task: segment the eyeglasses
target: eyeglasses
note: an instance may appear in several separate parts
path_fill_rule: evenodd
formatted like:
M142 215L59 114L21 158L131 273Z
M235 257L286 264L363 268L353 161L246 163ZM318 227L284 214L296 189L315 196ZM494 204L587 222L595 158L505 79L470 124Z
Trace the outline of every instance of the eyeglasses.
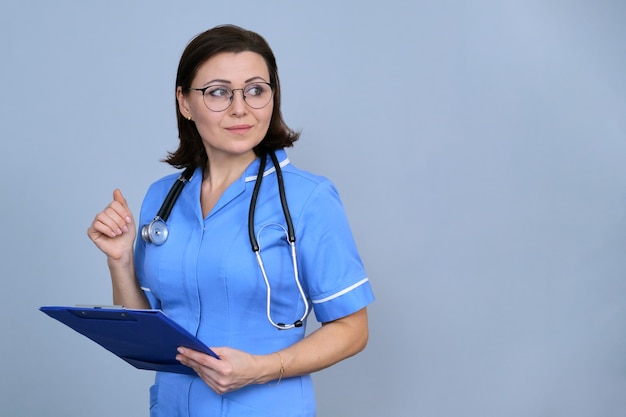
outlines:
M203 101L208 109L215 112L220 112L226 110L232 103L235 91L241 91L243 98L247 105L254 109L260 109L266 106L271 101L273 94L272 84L264 82L250 83L241 89L232 89L223 85L212 85L202 88L189 88L189 90L198 91L202 92L203 96Z

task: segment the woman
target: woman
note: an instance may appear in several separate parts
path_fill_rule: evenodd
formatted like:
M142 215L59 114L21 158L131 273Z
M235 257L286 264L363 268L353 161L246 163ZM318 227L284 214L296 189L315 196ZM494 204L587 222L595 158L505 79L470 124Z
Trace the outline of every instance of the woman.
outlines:
M180 145L165 161L177 168L191 168L193 172L167 217L168 239L162 244L150 243L137 235L134 218L121 192L115 189L112 202L94 218L87 235L106 254L111 275L114 303L131 309L158 308L210 346L220 359L181 346L176 360L193 369L198 376L158 372L151 393L151 416L315 416L315 401L310 374L334 364L363 350L369 338L366 307L374 298L337 192L329 180L300 170L291 165L283 148L292 146L299 135L285 126L280 109L280 87L275 57L265 40L255 33L233 26L218 26L199 35L189 43L180 60L176 82L176 98ZM179 175L175 174L162 178L150 186L141 208L139 226L150 224ZM287 215L283 212L279 188L281 178L296 235L293 252L287 238ZM306 319L311 309L323 326L305 336ZM248 229L249 211L253 213L251 239ZM257 239L259 252L251 250L252 240ZM257 207L250 208L254 194ZM274 154L279 167L273 165Z

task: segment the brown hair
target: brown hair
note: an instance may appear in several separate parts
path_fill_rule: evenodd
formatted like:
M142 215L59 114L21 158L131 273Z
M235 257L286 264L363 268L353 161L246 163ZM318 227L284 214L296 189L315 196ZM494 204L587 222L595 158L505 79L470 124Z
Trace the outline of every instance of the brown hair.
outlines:
M199 68L214 55L224 52L240 52L249 51L257 53L263 57L267 65L270 76L269 82L273 86L274 92L273 112L268 130L262 141L254 149L256 154L269 150L274 150L291 146L299 137L299 133L289 128L284 121L280 109L281 96L277 65L273 52L265 39L256 33L233 25L224 25L212 28L196 36L186 47L181 57L178 68L176 80L176 88L181 87L184 94L188 94L191 83L195 77ZM190 166L198 166L205 167L208 160L202 140L194 122L186 119L181 113L176 99L176 109L180 143L177 150L169 153L164 161L178 168Z

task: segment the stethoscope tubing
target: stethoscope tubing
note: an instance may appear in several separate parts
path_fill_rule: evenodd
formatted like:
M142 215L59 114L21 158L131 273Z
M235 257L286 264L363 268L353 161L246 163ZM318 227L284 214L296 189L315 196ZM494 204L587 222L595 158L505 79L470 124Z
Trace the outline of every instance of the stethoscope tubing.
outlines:
M255 236L254 229L254 220L256 209L257 199L264 174L264 169L266 162L266 154L263 154L260 158L260 167L257 176L251 200L248 216L248 230L251 247L253 252L259 252L259 247L258 242ZM270 152L270 156L276 172L277 177L279 194L282 208L287 227L287 234L289 242L292 243L296 240L293 224L286 197L282 170L274 152Z
M270 323L279 330L286 330L303 325L303 321L309 313L309 306L306 295L300 282L296 257L295 236L295 232L286 197L284 182L282 174L282 170L274 152L269 152L274 167L276 172L280 199L283 212L287 228L286 233L291 252L294 272L294 278L305 307L303 316L292 324L279 323L275 323L271 317L271 286L264 267L260 253L260 248L254 232L254 218L256 210L257 199L264 174L264 170L266 163L266 154L264 153L260 159L260 165L255 185L252 196L248 217L248 229L251 248L255 255L266 285L267 291L267 299L266 303L267 317Z

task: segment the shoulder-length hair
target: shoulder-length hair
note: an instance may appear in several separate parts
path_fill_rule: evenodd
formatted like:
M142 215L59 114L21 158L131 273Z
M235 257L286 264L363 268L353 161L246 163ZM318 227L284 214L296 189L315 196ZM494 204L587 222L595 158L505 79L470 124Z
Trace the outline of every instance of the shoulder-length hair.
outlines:
M183 94L188 94L192 83L200 67L214 55L224 52L232 52L236 53L249 51L257 53L263 57L267 65L270 76L270 82L274 90L273 111L268 130L264 138L254 150L257 155L263 152L292 146L299 137L299 133L289 128L284 121L280 110L281 94L278 72L275 56L266 40L257 33L232 25L221 25L208 30L196 36L187 46L183 52L178 67L176 81L176 88L181 87ZM178 149L173 152L169 152L164 161L178 168L193 166L207 167L208 159L202 140L194 122L187 119L181 113L176 98L176 111L180 143Z

